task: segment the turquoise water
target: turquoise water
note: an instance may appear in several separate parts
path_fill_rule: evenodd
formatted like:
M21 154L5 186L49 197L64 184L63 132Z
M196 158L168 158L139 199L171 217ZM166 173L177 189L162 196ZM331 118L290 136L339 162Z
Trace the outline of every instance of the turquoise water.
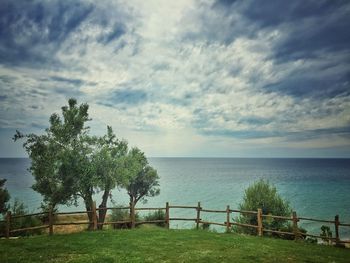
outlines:
M165 207L165 202L175 205L188 205L195 206L199 200L204 208L224 210L228 204L232 208L237 208L242 199L244 189L257 180L261 178L267 179L276 186L279 193L288 200L299 216L310 217L328 220L333 220L335 215L339 215L342 222L350 223L350 159L262 159L228 158L150 158L150 163L157 169L160 176L161 195L148 199L148 204L139 204L138 207L147 206ZM30 188L33 182L33 178L27 170L30 164L29 159L0 159L0 178L8 178L6 185L13 199L17 198L23 201L32 211L40 206L41 196ZM170 211L172 217L195 217L195 210L174 209ZM122 190L114 189L113 198L118 204L128 204L127 194ZM225 214L203 214L201 219L214 220L220 222L226 221ZM311 233L318 234L321 224L303 221L302 226L307 228ZM175 228L192 227L194 223L173 222L171 226ZM350 238L350 227L341 227L341 238ZM74 207L59 207L63 211L70 211L84 208L80 203L79 208ZM96 195L97 203L99 199Z

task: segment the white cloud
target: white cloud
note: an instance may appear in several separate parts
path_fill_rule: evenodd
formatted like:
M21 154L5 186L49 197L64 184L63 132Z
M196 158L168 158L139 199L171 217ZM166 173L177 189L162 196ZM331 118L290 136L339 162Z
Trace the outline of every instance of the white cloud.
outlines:
M211 151L217 155L237 154L237 149L272 144L279 148L281 141L291 147L295 144L279 134L299 133L320 129L349 126L349 97L336 97L332 99L295 98L289 94L281 94L275 91L267 92L264 87L281 81L294 72L322 66L327 63L321 59L306 60L300 59L282 62L276 62L273 56L276 44L287 34L278 28L262 29L251 36L240 33L247 27L247 31L257 30L241 14L233 13L226 18L211 8L212 1L182 1L104 1L96 3L97 7L59 46L54 56L64 66L33 69L22 67L11 68L2 65L0 74L17 78L10 83L2 86L2 91L8 98L0 107L2 125L11 128L24 128L28 120L45 126L50 113L57 112L70 96L76 96L80 101L90 103L90 113L94 120L93 125L94 133L103 133L107 124L112 125L119 134L144 149L151 155L211 155ZM113 92L126 89L144 91L148 96L138 105L103 105L108 101L113 104ZM328 147L350 144L348 139L338 135L333 137L334 144L327 142L328 136L319 137L308 138L310 147L316 144ZM264 132L265 138L237 138L224 135L227 131L252 133ZM111 34L118 25L125 27L125 33L108 43L98 41L101 36ZM79 80L82 84L78 85L62 81L56 82L49 80L56 77ZM109 24L97 23L101 15L105 16ZM340 69L334 68L326 72L331 75ZM212 132L211 136L205 135L206 130ZM33 24L31 31L37 30ZM228 34L234 35L228 40ZM333 56L325 60L334 60ZM17 42L23 41L18 37Z

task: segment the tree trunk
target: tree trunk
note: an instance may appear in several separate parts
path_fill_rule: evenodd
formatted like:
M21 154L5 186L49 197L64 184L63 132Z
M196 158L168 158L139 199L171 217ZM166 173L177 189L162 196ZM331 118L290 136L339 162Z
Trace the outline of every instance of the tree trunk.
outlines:
M109 189L105 189L105 190L102 197L102 201L100 205L99 206L100 209L99 212L98 222L100 223L104 223L107 212L107 210L105 208L107 207L107 203L110 192L110 190ZM103 228L103 224L99 224L98 227L98 229L102 229Z
M91 222L88 227L88 230L93 230L93 220L92 205L93 201L92 199L92 195L88 194L89 195L86 195L84 199L85 206L87 213L87 217L88 215L89 222Z
M134 228L135 226L136 217L135 214L135 200L133 196L129 194L130 198L130 219L131 221L130 228Z

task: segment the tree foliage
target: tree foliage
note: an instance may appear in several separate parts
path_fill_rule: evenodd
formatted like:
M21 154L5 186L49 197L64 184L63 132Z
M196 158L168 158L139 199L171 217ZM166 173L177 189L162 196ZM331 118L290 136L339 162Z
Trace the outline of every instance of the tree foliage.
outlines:
M80 196L84 201L86 210L91 211L95 193L102 192L102 196L98 219L102 224L105 219L107 202L112 190L118 185L127 188L129 195L134 196L133 204L147 196L153 196L159 193L157 172L148 165L147 159L141 151L135 148L129 151L127 141L119 140L114 133L112 127L108 126L106 134L100 137L89 135L90 129L86 124L90 119L88 113L89 106L85 104L78 105L76 99L69 99L68 106L61 107L61 115L56 113L52 114L49 120L50 125L42 135L30 134L23 134L17 130L13 140L25 139L23 146L26 150L31 160L30 170L36 180L32 188L44 197L44 203L54 208L57 204L64 204L69 205L76 202ZM88 213L89 218L92 222L92 213Z
M244 194L243 201L239 206L239 210L253 211L257 211L259 207L262 209L262 213L266 215L269 214L281 216L290 216L292 212L288 202L283 199L277 192L277 189L267 181L259 180L259 181L250 186L246 189ZM287 221L285 220L268 218L263 220L263 228L272 229L277 230L288 226ZM257 219L256 215L242 214L236 219L241 223L249 224L253 225L257 225ZM244 227L236 228L241 232L252 234L256 234L256 230Z
M88 104L82 104L78 107L76 99L69 99L68 106L61 107L63 120L57 113L52 114L49 120L50 126L43 135L29 134L23 134L17 130L13 140L24 139L25 141L23 145L31 160L31 165L29 169L35 178L35 182L32 188L44 196L44 202L48 203L52 206L59 204L67 204L71 203L76 195L76 181L74 177L77 176L76 170L78 167L85 170L86 166L82 166L87 151L86 147L81 147L86 145L88 127L85 127L85 122L89 121L88 112ZM83 175L79 171L79 176Z
M130 198L130 205L135 206L138 201L142 200L146 202L146 197L154 197L160 193L159 184L159 177L156 170L150 166L146 157L144 153L137 148L133 148L129 153L125 161L125 165L128 177L127 184L124 185Z
M96 183L97 191L103 191L102 198L99 208L106 208L107 204L108 198L111 194L111 190L112 190L118 185L126 184L127 180L127 175L125 171L124 163L128 150L128 145L126 141L117 139L115 134L113 132L112 127L108 126L107 129L107 134L97 139L97 146L94 154L92 160L93 165L96 178ZM99 209L99 222L104 222L107 210L103 209Z

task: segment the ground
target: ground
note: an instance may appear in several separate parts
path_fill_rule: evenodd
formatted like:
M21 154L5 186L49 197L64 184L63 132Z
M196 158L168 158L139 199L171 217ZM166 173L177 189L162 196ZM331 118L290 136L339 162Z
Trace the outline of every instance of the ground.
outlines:
M152 227L144 227L139 229L129 230L109 230L89 232L87 231L69 234L57 234L52 236L42 235L16 239L0 240L0 262L124 262L350 262L350 249L341 248L291 241L270 238L241 235L236 234L214 233L201 230L169 230Z

